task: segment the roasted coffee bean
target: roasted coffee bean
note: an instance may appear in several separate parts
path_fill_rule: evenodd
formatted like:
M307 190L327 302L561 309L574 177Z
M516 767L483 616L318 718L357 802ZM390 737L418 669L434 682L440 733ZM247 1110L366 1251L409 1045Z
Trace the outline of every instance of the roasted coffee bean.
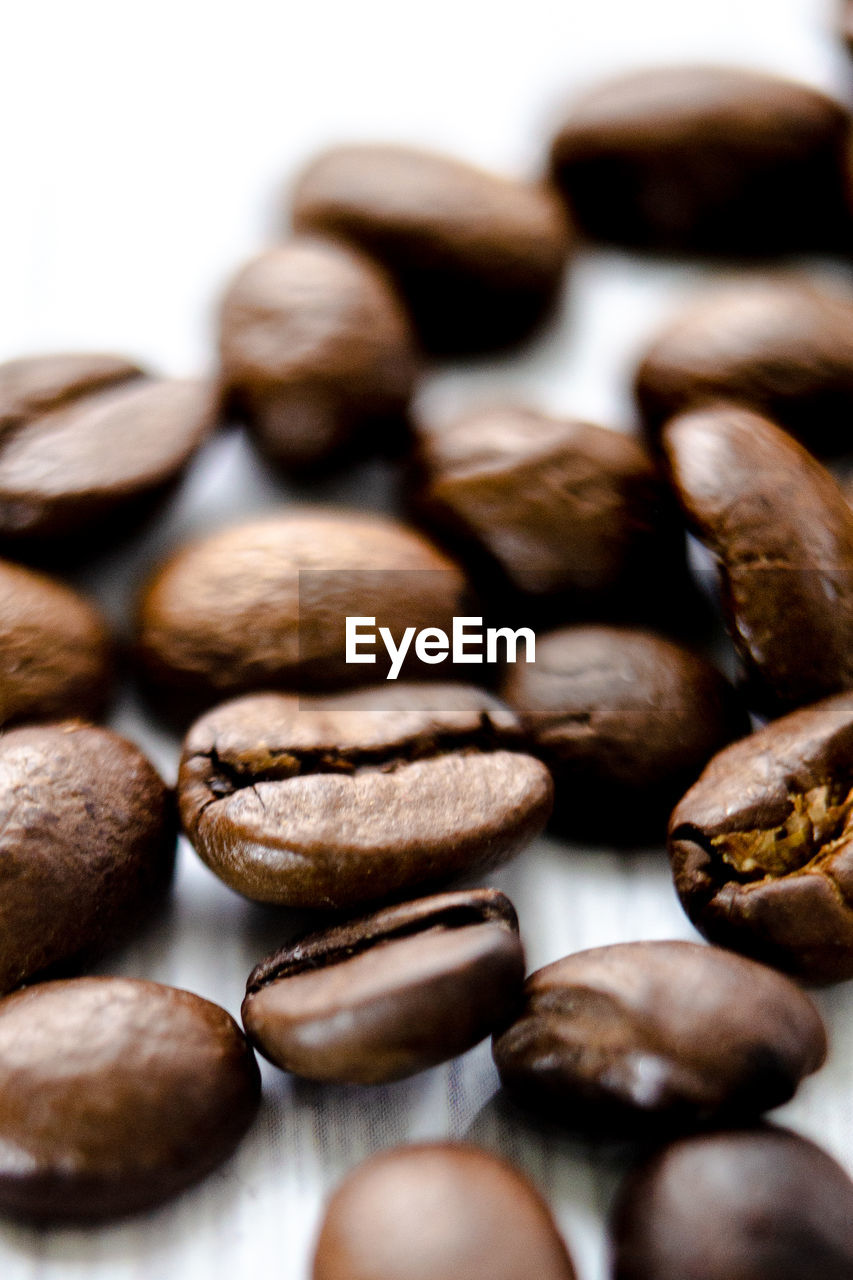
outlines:
M493 1053L504 1086L514 1098L557 1122L584 1133L628 1135L740 1121L787 1102L802 1078L820 1067L826 1055L826 1036L817 1008L794 983L762 965L718 949L688 942L660 941L611 945L573 954L534 973L526 982L524 1007L515 1021L495 1039Z
M50 720L72 715L97 719L109 698L112 678L111 642L105 626L97 612L84 598L56 580L0 560L0 724L6 726L22 720Z
M811 981L826 982L853 977L853 693L849 692L793 713L720 752L677 806L671 818L669 845L677 891L692 922L712 941L750 955Z
M853 1272L853 1184L839 1165L818 1147L789 1131L771 1128L686 1138L656 1153L627 1179L619 1197L614 1216L614 1280L788 1280L848 1280Z
M520 1001L524 972L524 958L515 911L508 899L497 890L481 889L439 895L395 906L311 936L270 956L251 973L241 1015L249 1038L265 1057L287 1070L309 1079L371 1084L400 1079L464 1053L512 1016Z
M316 1246L312 1275L314 1280L494 1280L574 1280L575 1270L548 1208L532 1185L516 1170L493 1155L472 1146L451 1143L416 1144L380 1152L353 1170L329 1201Z
M193 994L148 981L103 977L58 981L27 989L0 1001L0 1211L18 1218L41 1220L88 1220L127 1214L161 1202L202 1177L232 1152L253 1118L259 1095L259 1073L251 1051L233 1019L222 1008Z
M375 617L375 628L387 626L398 644L406 626L452 628L453 614L463 614L464 577L454 564L417 533L385 517L361 512L299 507L227 528L179 550L153 577L142 597L139 622L141 658L149 680L179 705L202 707L227 695L256 689L330 687L384 679L389 669L381 646L374 649L376 665L348 664L345 660L345 617Z
M258 445L276 463L289 468L314 467L334 460L346 450L372 451L391 433L399 434L416 373L414 342L406 316L388 280L370 260L344 246L305 236L257 256L240 271L228 288L221 309L219 340L223 387L231 409L248 424Z
M712 665L695 653L653 633L627 628L576 625L538 637L535 664L508 667L501 693L521 718L533 751L551 768L555 786L554 825L566 833L597 841L641 842L663 837L670 809L712 755L733 738L749 731L749 721L732 688Z
M32 357L0 366L0 539L15 547L67 550L67 538L112 523L123 526L144 512L178 476L213 426L214 398L201 382L144 378L136 367L110 355Z
M179 803L185 830L202 858L229 886L256 900L303 907L345 908L490 867L507 860L540 831L550 812L553 791L547 769L520 748L517 720L500 702L474 687L396 683L323 700L264 694L237 700L211 711L194 725L185 741L179 776Z
M34 976L87 963L129 934L137 920L159 902L171 879L176 835L171 797L153 767L135 746L112 731L75 722L16 728L0 736L0 990L6 992Z
M687 412L668 423L663 438L675 489L691 527L717 558L726 621L746 669L755 706L773 713L803 705L853 686L853 516L839 487L826 470L793 439L767 419L735 406Z
M853 293L822 287L801 276L755 276L705 292L683 307L652 341L636 375L636 393L648 432L654 440L667 419L683 410L728 400L766 415L818 453L849 452L853 443Z
M601 84L577 101L552 145L552 170L582 231L593 238L651 250L758 256L839 248L850 240L846 197L849 136L849 117L841 104L803 84L758 72L709 65L644 69Z
M512 181L453 158L413 148L389 145L351 145L335 148L319 156L302 174L293 191L293 218L296 228L334 235L358 245L390 271L407 302L422 341L428 350L445 354L501 347L525 338L548 313L556 299L568 250L569 234L560 203L546 188Z

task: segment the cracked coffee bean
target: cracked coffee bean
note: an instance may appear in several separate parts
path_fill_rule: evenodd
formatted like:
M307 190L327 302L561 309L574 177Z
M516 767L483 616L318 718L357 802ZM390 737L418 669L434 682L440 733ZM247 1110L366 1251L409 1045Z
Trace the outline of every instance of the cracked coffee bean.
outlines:
M550 811L553 791L546 767L522 751L516 718L497 700L471 686L397 684L321 699L260 695L230 702L201 718L186 735L177 789L184 828L202 859L231 887L257 901L312 908L351 908L460 875L478 872L509 859L542 829Z
M549 767L555 782L554 826L566 834L585 839L637 843L662 838L671 808L717 750L750 729L748 718L731 686L707 660L675 643L650 632L618 627L574 626L538 637L535 663L508 668L501 694L519 715L532 749Z
M292 192L295 228L337 236L358 246L387 268L404 297L425 348L437 354L476 352L512 344L530 335L555 304L569 248L569 230L560 203L546 187L513 181L448 156L395 145L347 145L323 153L301 174Z
M371 915L312 935L267 957L250 975L241 1015L251 1042L273 1063L302 1077L317 1080L371 1084L400 1079L464 1053L512 1016L520 1000L524 973L524 958L515 911L508 899L497 890L481 889L444 894L389 907Z
M404 435L404 418L417 370L414 341L404 310L383 273L368 259L344 246L304 236L252 259L231 282L222 304L219 337L222 383L229 409L246 421L257 444L273 462L290 469L313 468L339 460L346 453L367 453Z
M853 977L853 693L847 693L790 714L717 754L674 811L670 826L669 846L677 892L691 921L711 941L747 954L813 982L831 982Z
M546 1203L527 1179L501 1159L476 1147L454 1143L414 1144L381 1152L358 1166L339 1187L328 1204L315 1249L312 1280L463 1280L519 1280L520 1276L544 1280L576 1280L573 1265Z
M153 767L135 746L112 731L75 722L16 728L0 737L0 992L33 978L86 964L130 935L136 923L161 901L171 879L176 837L172 798Z
M792 981L756 962L710 947L679 940L611 945L570 955L537 971L526 982L524 1007L514 1022L495 1038L493 1052L503 1085L515 1100L581 1133L629 1136L745 1120L788 1101L802 1078L820 1068L826 1055L826 1036L820 1015L812 1002Z
M744 664L756 706L777 714L853 686L853 515L838 484L812 456L769 420L735 406L687 412L668 423L663 438L674 486L691 528L717 559L726 622Z
M648 68L604 82L576 102L551 147L552 174L566 196L574 219L586 236L635 248L671 252L768 256L776 254L839 249L848 242L850 223L846 192L850 124L843 105L804 84L759 72L712 66Z
M818 1147L793 1133L768 1127L764 1129L685 1138L656 1153L626 1180L616 1204L613 1225L613 1280L751 1280L848 1280L853 1273L853 1184L840 1166Z
M260 1091L259 1073L251 1051L233 1019L218 1006L191 993L148 981L103 977L58 981L22 991L0 1001L0 1211L17 1219L85 1221L119 1216L155 1205L194 1183L231 1154L255 1115Z

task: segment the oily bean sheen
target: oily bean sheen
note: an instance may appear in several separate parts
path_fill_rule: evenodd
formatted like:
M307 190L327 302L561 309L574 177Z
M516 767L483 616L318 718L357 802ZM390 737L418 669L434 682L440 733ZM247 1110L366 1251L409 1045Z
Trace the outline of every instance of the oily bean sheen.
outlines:
M93 719L100 715L109 696L112 677L111 643L106 627L97 612L85 599L58 581L7 562L0 561L0 724L5 726L21 720L50 720L74 715Z
M230 1154L253 1119L259 1095L259 1073L253 1056L234 1020L218 1006L191 993L147 981L102 977L56 981L21 991L0 1001L0 1212L35 1220L88 1220L124 1215L159 1203L200 1178Z
M425 348L441 353L483 350L510 344L528 335L545 316L556 299L568 250L568 228L558 200L545 188L512 181L450 157L416 149L390 145L352 145L335 148L319 156L302 174L293 191L293 218L296 228L339 236L361 247L389 270L406 300Z
M752 71L710 65L645 69L602 83L577 102L553 142L551 158L553 176L565 193L579 228L590 237L642 249L676 252L766 256L775 253L839 249L849 237L846 183L849 119L843 105L803 84Z
M636 394L650 436L655 439L667 419L683 410L727 400L765 414L816 452L835 453L850 451L853 440L853 293L820 287L802 276L756 276L704 292L687 304L652 340L636 376Z
M554 825L569 834L599 841L616 840L636 843L663 837L670 809L712 755L733 738L749 731L749 721L730 685L708 661L692 651L652 633L638 629L574 625L538 637L535 664L509 667L501 693L521 718L531 749L551 768L555 786Z
M518 1280L575 1280L574 1268L548 1208L532 1185L517 1171L490 1153L460 1143L417 1144L384 1151L361 1164L345 1179L328 1204L315 1249L312 1280Z
M847 693L790 714L719 753L674 810L670 825L669 847L677 891L691 920L711 941L738 950L812 981L825 982L853 977L853 693Z
M508 859L540 831L550 812L553 788L543 764L521 751L517 721L500 702L472 686L397 684L321 699L262 694L230 702L200 718L186 737L179 774L179 802L184 828L202 858L228 885L255 900L305 907L342 908L395 895L412 887L478 871Z
M728 627L746 668L756 705L772 711L791 709L853 686L853 515L838 484L810 454L771 421L744 409L722 407L685 413L669 422L663 437L674 487L691 528L716 557Z
M0 366L0 538L15 545L44 545L62 548L67 536L93 530L110 520L121 526L174 482L212 427L214 408L211 392L199 381L144 378L136 367L116 357L99 355L29 357Z
M826 1055L826 1035L817 1009L792 981L764 966L722 950L688 942L664 941L613 945L573 954L534 973L526 982L524 1007L515 1022L494 1039L494 1056L504 1087L520 1102L573 1129L592 1134L629 1134L741 1120L787 1102L803 1077L820 1067Z
M398 436L416 373L414 342L406 315L384 274L370 260L344 246L304 236L254 258L233 278L221 307L219 342L223 388L231 409L248 424L258 445L273 461L287 468L312 467L333 460L345 450L370 451L396 428Z
M772 1280L848 1280L853 1273L853 1184L840 1166L818 1147L789 1131L770 1128L684 1138L658 1152L628 1178L618 1198L613 1221L613 1280Z
M454 564L415 531L384 517L356 511L336 511L305 506L233 526L179 550L151 579L142 597L139 615L140 656L149 679L179 701L199 708L225 696L254 689L329 687L383 679L388 669L379 643L374 666L345 663L345 616L372 616L399 641L406 626L452 628L452 616L467 612L461 605L466 581Z
M6 991L43 972L87 963L108 947L127 937L139 917L159 902L171 878L176 835L171 797L154 769L134 745L111 731L75 722L16 728L0 736L0 990Z
M374 914L313 935L268 957L250 975L241 1015L250 1040L271 1062L308 1079L370 1084L400 1079L465 1052L513 1015L520 999L524 973L524 958L515 911L507 898L497 890L481 889L438 895L385 908Z

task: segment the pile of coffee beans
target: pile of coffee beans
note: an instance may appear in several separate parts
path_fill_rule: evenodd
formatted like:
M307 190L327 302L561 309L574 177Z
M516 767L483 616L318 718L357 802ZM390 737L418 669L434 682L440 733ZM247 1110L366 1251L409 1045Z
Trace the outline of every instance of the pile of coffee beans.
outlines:
M224 289L218 320L218 376L206 382L157 378L123 356L101 353L27 355L0 366L0 785L0 1212L22 1222L95 1221L143 1211L175 1195L228 1158L252 1123L262 1091L255 1051L280 1070L321 1085L379 1086L453 1059L489 1038L511 1121L642 1156L620 1190L612 1220L613 1280L849 1280L853 1272L853 1182L816 1146L765 1121L828 1056L827 1031L803 987L853 978L853 508L831 469L853 444L853 293L755 262L803 253L848 254L853 240L853 115L841 101L773 76L718 66L641 70L587 92L559 125L540 181L518 182L450 157L400 145L347 145L320 154L291 184L284 239L243 266ZM442 1141L380 1151L349 1175L330 1201L316 1241L313 1280L575 1280L575 1267L546 1202L519 1170L475 1146ZM639 437L505 402L441 422L411 407L435 361L509 349L548 324L570 263L591 243L749 264L738 280L692 300L648 341L635 374ZM548 828L559 836L624 848L667 844L677 896L706 942L632 941L576 952L525 976L524 933L511 900L482 881ZM309 499L175 546L136 587L132 642L123 644L89 602L54 575L150 525L194 456L225 421L246 429L262 465L296 479ZM164 909L180 831L224 885L281 916L281 944L250 972L239 1025L215 1003L146 979L83 975ZM136 745L102 725L117 674L129 672L154 720L184 738L176 787L170 789ZM377 453L392 460L400 490L396 516L314 500L326 479ZM694 570L701 553L717 566L715 591ZM371 626L353 652L350 621ZM287 909L310 914L299 937Z

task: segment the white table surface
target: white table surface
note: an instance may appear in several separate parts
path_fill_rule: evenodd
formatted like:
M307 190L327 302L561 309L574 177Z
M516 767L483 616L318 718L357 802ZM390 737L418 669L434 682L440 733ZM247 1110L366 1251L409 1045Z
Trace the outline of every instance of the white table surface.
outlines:
M523 0L434 0L418 7L395 0L234 1L7 0L0 8L0 358L52 349L113 348L175 375L212 367L213 307L230 272L277 233L277 204L288 175L321 144L344 139L392 139L433 145L510 172L536 173L561 100L603 74L650 62L721 60L784 72L853 98L853 74L831 31L833 0ZM522 1166L547 1194L578 1262L580 1280L605 1277L603 1217L621 1167L614 1155L513 1124L502 1112L487 1044L462 1059L395 1085L368 1090L312 1086L265 1067L263 1111L235 1158L196 1189L149 1216L101 1229L39 1231L0 1224L0 1272L5 1280L221 1279L256 1275L303 1280L323 1198L350 1166L377 1148L414 1139L461 1136L494 1148ZM582 257L572 271L560 322L532 348L503 362L445 368L426 379L420 407L434 415L507 392L548 409L630 428L629 374L634 356L661 316L710 273L692 265L649 263L613 252ZM491 880L517 905L531 969L576 949L621 940L695 936L675 899L663 850L629 853L581 849L544 838ZM185 986L238 1012L248 969L293 929L292 919L247 903L224 887L183 846L172 907L159 925L102 969ZM161 553L195 531L305 497L262 469L237 433L218 438L199 458L161 523L126 551L77 576L121 626L140 578ZM777 1117L826 1146L853 1174L853 989L846 983L817 996L833 1038L830 1062ZM169 780L175 777L177 742L146 724L130 692L118 704L113 723L149 750ZM386 474L375 464L321 490L323 499L386 505Z

